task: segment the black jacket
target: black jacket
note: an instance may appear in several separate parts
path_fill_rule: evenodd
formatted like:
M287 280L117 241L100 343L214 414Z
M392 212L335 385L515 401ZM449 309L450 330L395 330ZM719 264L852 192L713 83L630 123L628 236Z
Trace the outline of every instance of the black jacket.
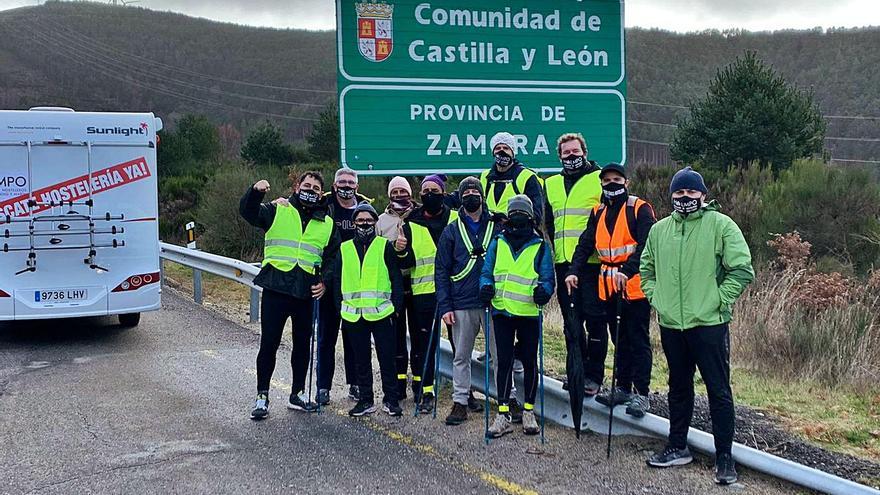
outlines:
M563 177L563 181L566 194L568 194L577 182L586 175L602 169L595 161L589 160L588 165L581 170L574 173L566 173L565 169L561 174ZM545 190L545 202L544 211L547 212L545 216L545 230L548 239L553 240L555 236L555 226L553 213L553 209Z
M355 236L355 226L351 217L355 207L347 208L339 204L338 199L334 191L330 191L325 193L323 197L327 205L329 211L328 215L333 218L340 235L341 242L353 239ZM359 193L356 193L355 200L357 205L362 202L372 203L373 200Z
M499 201L503 194L506 187L514 184L519 174L525 170L525 165L515 159L513 165L506 171L502 173L497 171L494 164L490 170L487 177L487 195L489 188L493 182L498 182L494 188L494 201ZM537 226L542 225L544 216L543 214L545 205L544 192L536 175L527 181L525 186L525 190L519 192L528 196L532 202ZM506 213L507 205L497 205Z
M270 265L265 265L254 280L255 284L265 289L287 294L299 299L311 300L311 286L318 282L317 277L309 274L297 266L288 272L278 270ZM262 203L265 193L254 190L251 185L240 200L239 213L249 224L266 231L270 228L275 218L276 206L270 203ZM322 273L325 280L332 269L333 261L337 256L340 244L340 239L338 230L334 224L329 242L323 251L322 258ZM307 210L301 205L295 196L288 199L293 207L297 208L302 219L304 229L309 219L323 220L330 213L324 204L316 208Z
M640 260L650 229L656 221L652 206L647 203L639 209L635 221L635 230L634 235L637 242L637 249L627 260L620 269L622 273L631 278L640 271ZM596 236L598 217L591 212L586 229L579 238L569 271L566 276L571 275L579 275L585 267L588 260L595 250ZM626 204L625 196L607 207L607 212L605 216L606 226L611 233L618 217Z
M399 315L403 309L404 299L404 284L403 277L401 273L397 255L392 243L388 240L384 254L384 260L387 267L391 281L392 291L391 300L397 314ZM341 255L336 257L333 266L334 277L333 290L333 299L337 309L341 311L342 292L341 287L342 259ZM368 245L362 242L358 239L354 239L353 241L362 264Z

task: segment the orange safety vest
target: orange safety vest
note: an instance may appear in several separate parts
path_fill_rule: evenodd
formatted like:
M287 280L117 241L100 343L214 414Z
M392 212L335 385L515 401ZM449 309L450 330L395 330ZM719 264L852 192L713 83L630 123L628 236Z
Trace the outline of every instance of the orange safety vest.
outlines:
M616 291L613 281L613 277L619 269L636 251L638 243L630 226L630 215L633 220L633 227L640 208L648 203L635 196L629 196L624 209L619 213L612 232L608 231L605 219L607 209L605 204L601 203L593 208L593 213L597 218L595 245L601 265L599 281L599 296L602 301L608 300ZM641 275L637 273L627 281L624 298L628 300L637 300L646 298L640 287Z

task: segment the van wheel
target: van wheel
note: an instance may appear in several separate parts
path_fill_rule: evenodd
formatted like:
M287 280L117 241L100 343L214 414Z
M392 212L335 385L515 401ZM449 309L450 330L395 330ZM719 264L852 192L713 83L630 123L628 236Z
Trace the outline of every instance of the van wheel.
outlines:
M119 321L121 326L127 328L134 327L138 325L140 320L140 313L132 313L128 314L122 314L118 315Z

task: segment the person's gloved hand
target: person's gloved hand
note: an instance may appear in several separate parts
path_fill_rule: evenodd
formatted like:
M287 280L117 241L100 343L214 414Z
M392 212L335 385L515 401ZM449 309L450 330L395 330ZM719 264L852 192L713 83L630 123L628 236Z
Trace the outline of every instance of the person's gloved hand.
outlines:
M550 302L551 296L544 288L541 284L535 287L533 294L533 299L536 304L540 306L543 306Z
M480 288L479 297L480 301L485 305L489 304L493 298L495 294L495 290L494 286L490 285L484 285Z

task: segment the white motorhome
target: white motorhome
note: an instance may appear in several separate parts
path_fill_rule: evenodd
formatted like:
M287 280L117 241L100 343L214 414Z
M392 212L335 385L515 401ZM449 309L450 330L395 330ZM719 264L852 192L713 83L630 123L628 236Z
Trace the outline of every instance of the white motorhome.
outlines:
M37 107L27 111L0 111L0 320L26 320L111 315L118 315L122 326L137 326L141 312L160 309L160 287L157 180L157 133L162 127L162 121L151 113L93 113L53 107Z

